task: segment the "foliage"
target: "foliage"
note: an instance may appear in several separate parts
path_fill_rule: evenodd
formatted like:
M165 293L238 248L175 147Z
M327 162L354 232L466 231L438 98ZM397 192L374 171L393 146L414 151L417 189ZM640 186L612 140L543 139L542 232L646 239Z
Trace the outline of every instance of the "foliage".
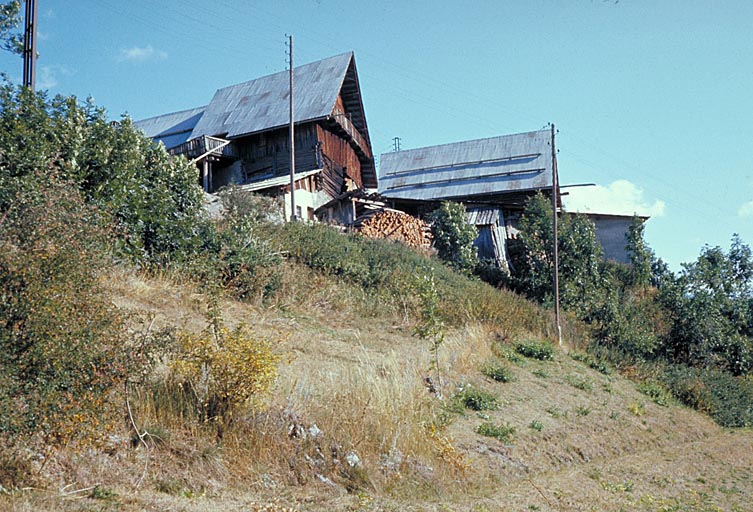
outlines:
M672 402L672 395L665 385L658 381L651 379L638 383L638 390L649 397L657 404L661 406L669 406Z
M476 411L491 410L496 410L498 407L498 401L496 396L486 391L468 386L453 397L456 402L461 404L466 408Z
M458 271L469 274L473 271L478 262L478 257L473 243L478 235L476 228L468 223L465 207L461 203L442 202L439 208L433 211L429 216L434 243L440 258Z
M682 402L696 409L707 413L719 424L726 427L753 427L753 380L749 377L735 377L727 372L709 368L694 368L683 365L668 365L662 377L676 398Z
M211 281L211 271L217 271L222 285L235 299L248 300L259 293L265 299L272 296L280 287L280 278L279 266L282 262L281 254L275 245L260 232L261 228L254 220L253 215L229 215L215 226L215 252L210 253L209 264L206 270Z
M175 376L193 394L200 417L207 421L217 421L219 433L246 407L269 391L277 376L278 355L274 353L275 340L264 338L254 333L244 324L232 329L227 328L218 316L211 316L209 326L199 334L180 332L177 339L178 345L172 366Z
M80 191L89 204L96 205L106 215L117 234L116 245L118 253L138 262L147 264L186 259L202 250L209 226L202 214L202 193L197 184L195 167L182 158L170 158L163 147L139 132L127 117L116 123L109 122L103 109L96 107L90 100L81 106L74 97L58 96L49 100L45 93L20 89L5 81L0 88L0 212L6 211L17 190L30 186L49 186L51 176L64 180Z
M627 281L629 285L646 289L649 286L651 277L652 263L655 258L652 250L648 246L645 241L644 236L645 225L643 220L639 216L634 216L626 234L626 248L630 261L629 278Z
M602 249L596 237L593 223L583 215L561 215L558 224L558 242L560 289L560 300L563 306L585 316L604 289L600 268ZM554 268L553 255L553 216L551 203L541 194L531 198L527 204L520 222L520 237L518 250L513 252L516 272L511 283L519 290L531 298L546 304L553 304L553 284Z
M506 383L507 382L511 382L514 378L513 374L509 367L497 361L493 360L484 364L481 369L482 373L488 377L498 382Z
M530 428L535 431L540 432L543 430L543 424L541 421L537 420L532 420L530 424L529 423L529 428Z
M545 340L529 340L527 341L517 342L515 345L516 352L526 357L543 361L549 361L554 359L554 348L552 344Z
M442 386L441 373L439 362L439 349L445 338L445 324L441 315L439 298L433 274L431 275L425 275L421 278L417 279L416 286L418 296L420 304L420 319L414 330L415 334L422 339L429 340L430 344L431 360L432 369L434 370L440 394L441 395Z
M42 190L31 187L19 188L14 197L7 197L9 206L0 217L0 410L0 430L21 435L40 434L46 443L65 443L75 439L94 438L105 432L112 419L111 391L122 382L124 375L124 355L120 347L124 340L122 321L99 283L98 276L107 262L105 250L109 241L96 210L85 205L81 197L69 183L62 181Z
M738 375L750 373L753 368L753 256L750 249L736 234L727 253L719 247L705 247L695 262L683 265L683 270L677 278L665 281L661 287L659 299L662 305L670 311L673 323L665 348L665 353L674 361L700 367L708 366L720 368Z
M611 375L612 369L606 361L600 357L595 356L589 353L573 351L568 354L574 360L581 362L605 375Z
M496 425L490 422L484 422L477 427L476 432L481 435L495 438L502 442L507 443L511 441L516 429L512 426L508 424L502 424Z
M23 48L22 35L15 31L22 21L20 11L21 2L18 0L14 0L0 4L0 45L5 50L17 54L22 54Z

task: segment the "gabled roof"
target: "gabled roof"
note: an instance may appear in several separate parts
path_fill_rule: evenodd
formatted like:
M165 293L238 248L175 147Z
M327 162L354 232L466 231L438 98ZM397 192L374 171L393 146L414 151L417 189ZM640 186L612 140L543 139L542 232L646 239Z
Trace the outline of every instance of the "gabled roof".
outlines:
M210 135L231 138L284 126L289 123L289 71L281 72L217 90L204 114L194 128L191 136ZM342 54L295 68L294 75L295 100L294 104L295 122L303 122L327 117L331 114L353 56L352 52Z
M445 200L494 199L505 195L552 188L552 161L551 132L547 129L538 131L467 141L382 154L380 159L379 194L390 199L424 201Z
M134 122L135 126L144 132L147 136L163 143L167 149L177 146L185 142L190 138L193 130L206 107L200 107L196 108L180 111L141 120Z

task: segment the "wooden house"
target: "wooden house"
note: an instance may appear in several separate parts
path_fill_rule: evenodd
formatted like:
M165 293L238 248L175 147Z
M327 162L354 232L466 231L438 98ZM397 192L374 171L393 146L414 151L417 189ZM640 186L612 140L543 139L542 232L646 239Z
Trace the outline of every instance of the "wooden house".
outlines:
M539 192L551 197L556 169L551 130L543 130L447 144L383 154L380 160L379 193L390 206L419 216L436 208L441 201L463 202L467 209L469 223L477 227L480 235L475 244L481 258L495 261L500 267L505 267L508 254L506 240L515 230L514 224L531 196ZM556 197L560 205L559 189Z
M162 142L172 154L181 154L195 161L199 167L203 186L208 193L230 184L237 184L246 190L285 198L286 218L290 217L289 72L284 71L218 90L206 106L142 120L136 123L147 135ZM340 211L331 202L346 192L356 189L377 187L377 178L353 52L349 52L294 68L295 156L295 193L298 218L313 219L324 205L328 205L327 213Z

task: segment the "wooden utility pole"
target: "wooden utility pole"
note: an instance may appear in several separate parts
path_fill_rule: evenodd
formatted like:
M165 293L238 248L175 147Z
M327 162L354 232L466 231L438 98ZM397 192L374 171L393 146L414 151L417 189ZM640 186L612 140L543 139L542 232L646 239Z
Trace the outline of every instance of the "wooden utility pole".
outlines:
M553 188L552 195L553 217L553 261L554 267L554 302L555 318L558 341L561 346L562 340L559 297L559 268L558 245L558 215L557 211L558 205L558 190L559 192L555 139L555 125L551 122L551 127L552 175Z
M35 0L26 0L25 4L26 5L23 46L23 87L29 87L33 92L35 88L35 66L37 51L37 47L36 43L37 37L37 5Z
M290 221L296 220L295 187L295 154L294 131L294 78L293 55L293 36L289 35L289 85L290 89L289 100L290 100L289 107L290 120L289 121L290 147L290 180L291 210Z

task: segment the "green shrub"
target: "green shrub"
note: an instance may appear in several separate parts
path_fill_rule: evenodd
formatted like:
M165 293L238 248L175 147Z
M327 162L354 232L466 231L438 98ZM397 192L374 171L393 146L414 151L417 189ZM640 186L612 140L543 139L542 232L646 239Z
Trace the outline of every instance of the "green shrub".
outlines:
M577 375L566 375L564 380L569 384L577 389L584 391L589 392L593 389L593 382L589 379L583 376Z
M529 428L530 428L535 431L540 432L543 430L543 423L540 421L536 420L532 420L530 424L529 423Z
M498 407L498 401L495 395L486 391L474 388L469 386L464 389L453 398L456 402L461 404L466 408L476 411L491 410L496 410Z
M672 402L672 394L668 388L663 384L655 380L646 380L638 384L638 390L649 397L657 404L661 406L669 406Z
M523 342L519 342L515 344L515 350L520 354L526 357L544 361L549 361L554 359L554 347L550 342L542 340L530 340Z
M687 405L707 413L719 424L726 427L753 427L753 382L750 378L742 377L736 377L726 372L713 369L701 369L680 365L672 365L667 367L663 375L663 379L676 398Z
M64 180L69 187L80 192L88 204L96 206L118 236L114 240L118 255L142 264L160 264L190 259L203 249L204 239L202 235L208 224L203 215L203 195L198 185L196 168L185 159L169 157L163 146L144 136L126 116L118 123L111 123L103 108L98 108L89 99L83 106L73 97L57 97L50 99L42 92L35 93L25 88L16 87L5 80L0 88L0 212L6 211L17 192L32 183L44 187L49 186L56 180Z
M583 352L574 352L569 352L569 356L574 360L581 362L605 375L612 375L612 368L606 361L601 358L598 358L590 354Z
M502 424L496 425L490 422L485 422L477 427L476 432L481 435L497 439L502 442L507 443L511 441L516 431L514 427L508 424Z
M505 383L513 380L513 374L509 367L506 366L497 361L488 361L488 362L481 367L481 372L488 377L496 381Z
M477 252L473 244L478 235L476 228L468 223L465 207L461 203L442 202L439 208L432 212L429 217L435 247L437 248L439 257L458 271L469 274L473 271L478 262Z

